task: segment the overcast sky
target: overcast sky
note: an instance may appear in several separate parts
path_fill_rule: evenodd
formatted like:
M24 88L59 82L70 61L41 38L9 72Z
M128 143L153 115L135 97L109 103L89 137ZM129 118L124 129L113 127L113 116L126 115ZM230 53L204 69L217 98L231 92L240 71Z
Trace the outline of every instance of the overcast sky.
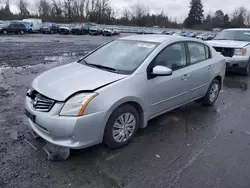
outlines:
M112 4L112 6L119 10L120 14L123 7L129 6L131 4L138 2L142 3L148 7L151 13L159 13L163 10L168 16L173 18L177 18L178 21L182 21L187 16L189 9L189 4L190 0L110 0ZM250 1L248 0L202 0L204 5L205 14L209 13L210 12L214 12L219 9L223 10L223 12L227 13L231 13L236 7L243 6L248 9L250 10ZM12 4L11 9L16 12L17 10L15 3L18 0L10 0L11 4ZM27 0L27 2L34 4L36 0ZM4 0L0 0L1 1L6 1Z

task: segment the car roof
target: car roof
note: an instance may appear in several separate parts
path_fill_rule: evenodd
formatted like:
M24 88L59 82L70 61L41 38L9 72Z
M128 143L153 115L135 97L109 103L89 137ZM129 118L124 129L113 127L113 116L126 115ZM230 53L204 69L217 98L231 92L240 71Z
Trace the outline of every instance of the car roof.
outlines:
M168 35L170 36L166 35L161 35L154 34L150 35L134 35L121 38L119 39L126 40L130 40L139 41L148 42L163 43L169 41L173 42L178 41L183 41L187 38L186 37L178 36ZM195 42L195 39L188 39L190 40L194 40Z
M230 29L225 29L228 30L233 30L238 31L236 30L246 31L250 31L250 28L232 28Z

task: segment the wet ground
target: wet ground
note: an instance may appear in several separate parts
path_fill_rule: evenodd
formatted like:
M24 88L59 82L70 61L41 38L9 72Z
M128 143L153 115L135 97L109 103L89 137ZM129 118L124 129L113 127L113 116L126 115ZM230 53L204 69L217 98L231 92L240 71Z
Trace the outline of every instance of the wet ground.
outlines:
M226 77L223 91L214 107L207 108L194 103L160 117L150 122L148 128L140 131L137 137L126 147L119 150L112 150L102 145L83 150L73 151L71 156L67 161L57 162L48 161L42 148L43 144L42 140L34 140L29 133L26 125L27 121L24 115L23 103L26 92L32 80L43 71L75 60L94 48L112 39L108 37L43 35L35 35L22 36L0 36L0 188L63 188L67 187L78 188L118 188L122 187L131 188L165 188L169 187L178 188L250 188L250 118L249 114L250 106L250 93L249 88L250 78L231 74Z

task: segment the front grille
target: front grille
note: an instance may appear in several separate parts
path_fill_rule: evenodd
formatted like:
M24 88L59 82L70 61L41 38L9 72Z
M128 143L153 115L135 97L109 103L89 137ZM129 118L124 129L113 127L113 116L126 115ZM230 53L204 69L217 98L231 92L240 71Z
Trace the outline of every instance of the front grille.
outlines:
M69 30L68 29L60 28L60 30L59 28L60 32L65 33L69 33Z
M218 52L220 52L223 56L228 57L233 57L234 53L234 49L232 48L226 48L218 47L214 47L214 49Z
M49 112L53 106L55 102L55 101L45 96L44 96L36 91L34 91L29 95L28 95L32 100L32 104L34 109L38 111L45 112Z

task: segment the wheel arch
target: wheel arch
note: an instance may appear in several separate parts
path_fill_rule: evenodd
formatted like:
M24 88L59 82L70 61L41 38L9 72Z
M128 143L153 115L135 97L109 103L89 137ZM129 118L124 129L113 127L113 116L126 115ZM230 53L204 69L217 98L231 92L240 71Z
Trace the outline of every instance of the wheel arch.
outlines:
M214 80L218 80L220 84L220 91L223 87L223 79L221 75L217 75L217 77L216 75L212 81Z
M147 125L147 112L146 108L141 99L134 97L127 97L118 101L111 106L107 112L107 114L105 118L105 127L107 123L107 122L114 110L123 105L128 104L134 107L138 112L140 116L140 128L145 128Z

